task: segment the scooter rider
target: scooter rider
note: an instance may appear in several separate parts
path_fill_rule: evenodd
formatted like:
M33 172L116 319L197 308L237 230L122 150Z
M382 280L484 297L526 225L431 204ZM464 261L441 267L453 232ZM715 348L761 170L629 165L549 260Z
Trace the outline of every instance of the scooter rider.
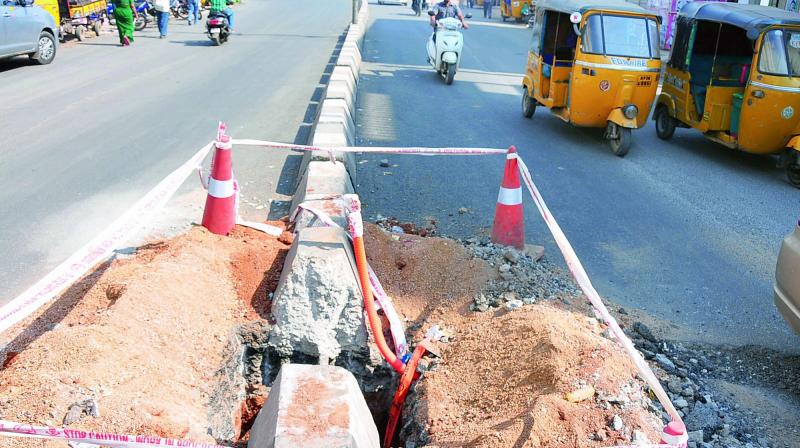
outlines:
M464 15L458 5L452 0L442 0L432 8L429 10L430 19L430 23L432 27L436 28L436 21L446 18L458 18L460 21L464 29L470 28L464 20ZM434 42L435 40L435 32L434 34Z

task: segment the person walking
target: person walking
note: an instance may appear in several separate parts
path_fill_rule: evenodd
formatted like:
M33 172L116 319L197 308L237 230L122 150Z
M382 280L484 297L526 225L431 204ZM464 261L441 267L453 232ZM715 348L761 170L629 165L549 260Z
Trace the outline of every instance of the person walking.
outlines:
M134 18L138 18L138 17L133 0L113 0L114 8L114 12L113 13L115 18L121 45L124 46L129 46L134 39L133 35L134 27Z
M187 0L188 16L187 21L188 19L188 25L192 25L198 22L199 18L199 9L198 0Z
M484 0L483 8L484 10L484 18L492 19L492 12L494 4L494 0Z
M157 23L160 35L159 38L164 39L167 35L168 29L168 25L170 13L170 0L154 0L154 7L156 11L157 17Z

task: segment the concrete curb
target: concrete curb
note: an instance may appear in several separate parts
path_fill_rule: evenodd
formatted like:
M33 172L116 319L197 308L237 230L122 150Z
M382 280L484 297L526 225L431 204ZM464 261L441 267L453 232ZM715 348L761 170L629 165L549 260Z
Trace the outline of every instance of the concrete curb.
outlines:
M358 45L363 37L363 28L359 25L350 25L345 40L330 78L330 83L322 99L312 132L312 145L341 147L352 146L355 142L356 127L354 111L359 72L362 59ZM299 204L306 202L309 206L327 213L338 224L346 228L346 217L340 201L336 199L342 195L354 193L355 154L348 152L334 154L336 162L331 162L329 153L305 152L301 164L301 178L291 204L291 215L297 210ZM290 258L321 256L311 248L318 235L314 232L304 232L303 229L325 226L308 211L300 211L295 220L295 238L291 250L295 257L288 257L284 265L284 272L275 291L282 291L286 289L288 278L292 277L292 264ZM323 270L306 276L303 281L338 287L358 282L356 274L331 276L330 272ZM361 23L366 22L368 8L366 1L359 16ZM325 264L321 258L320 263L309 263L307 270L312 272ZM277 293L273 305L273 316L280 305ZM351 246L347 243L344 248L350 258L354 257ZM283 294L281 301L292 300L291 294ZM324 296L313 300L327 300ZM306 285L310 291L315 285ZM306 302L313 298L303 298ZM320 240L321 245L327 242ZM299 237L303 231L303 239ZM337 314L333 319L339 319Z

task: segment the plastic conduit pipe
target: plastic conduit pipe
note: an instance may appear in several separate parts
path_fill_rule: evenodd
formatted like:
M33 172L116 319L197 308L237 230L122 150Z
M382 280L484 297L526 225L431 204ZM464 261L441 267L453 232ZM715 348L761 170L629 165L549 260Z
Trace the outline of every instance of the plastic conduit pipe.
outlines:
M420 343L416 347L401 377L400 382L393 399L389 413L389 417L384 438L383 448L390 448L395 432L398 421L401 414L405 399L411 385L412 381L416 376L416 369L419 361L426 351L424 344Z
M381 323L375 307L375 303L370 285L368 269L363 238L363 224L361 220L360 210L354 209L348 216L348 221L353 239L353 244L360 285L363 293L364 307L367 313L370 329L381 354L385 360L389 363L396 372L403 374L405 369L405 365L388 346L384 337Z

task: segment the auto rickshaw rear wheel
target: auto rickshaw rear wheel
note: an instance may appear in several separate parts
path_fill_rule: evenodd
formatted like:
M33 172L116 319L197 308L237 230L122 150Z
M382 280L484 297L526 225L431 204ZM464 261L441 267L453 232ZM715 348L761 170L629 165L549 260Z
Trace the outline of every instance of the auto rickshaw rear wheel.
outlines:
M674 134L677 124L675 119L669 115L669 112L667 107L663 105L659 105L656 109L655 114L655 121L657 136L663 140L669 140Z
M92 26L93 31L95 32L96 36L100 37L102 30L102 22L100 21L95 21Z
M786 170L787 178L790 184L800 189L800 154L796 151L790 149L789 160L786 166Z
M527 87L523 87L522 102L522 113L525 118L530 118L534 115L536 108L536 101L532 98L529 95Z
M613 153L619 157L624 157L628 152L632 144L632 140L631 129L629 128L622 127L613 122L609 122L606 134L610 144Z
M78 25L75 29L75 35L79 42L80 40L81 42L85 40L85 36L86 28L82 25Z

